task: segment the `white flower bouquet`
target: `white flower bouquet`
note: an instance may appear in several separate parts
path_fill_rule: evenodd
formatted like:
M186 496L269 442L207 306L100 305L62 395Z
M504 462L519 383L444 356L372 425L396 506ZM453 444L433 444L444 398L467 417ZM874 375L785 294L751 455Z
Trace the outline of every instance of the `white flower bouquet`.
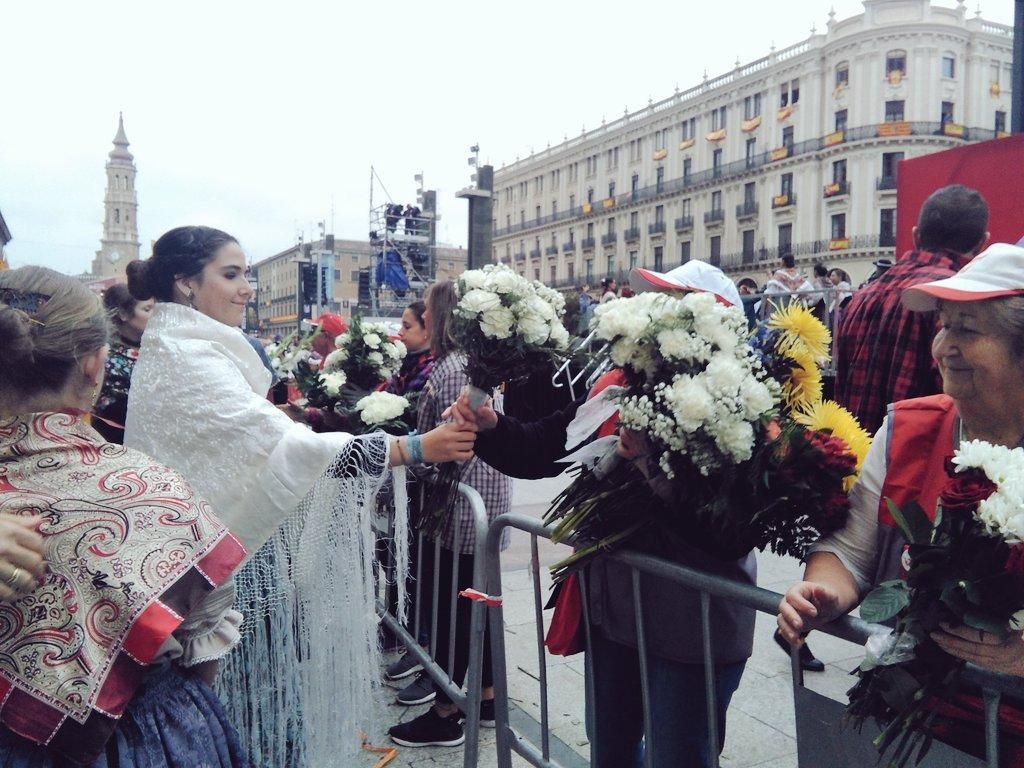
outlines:
M364 431L381 430L395 434L404 434L409 430L403 418L411 407L410 401L405 397L383 391L377 391L360 399L353 408L354 412L358 414L361 424L365 427Z
M681 546L691 546L722 559L736 559L753 549L770 547L775 553L801 556L810 542L844 524L850 506L845 492L868 449L869 439L850 414L822 399L815 360L826 346L828 331L805 310L782 310L759 336L750 339L742 309L719 303L712 293L694 292L678 295L651 292L600 305L591 324L613 366L622 388L611 399L630 444L643 444L634 461L620 460L615 448L593 449L591 459L600 459L595 468L579 466L577 478L555 502L545 521L555 524L554 540L575 539L578 553L555 566L556 577L646 529L646 540L657 553L669 556Z
M475 390L470 397L479 402L497 386L503 382L523 377L550 364L568 345L569 335L561 320L565 310L565 302L561 294L537 282L528 281L504 265L489 265L462 273L456 284L459 301L455 308L454 334L458 344L467 356L466 374Z
M342 371L350 384L368 391L372 390L397 373L406 354L405 346L401 342L389 340L388 330L383 324L363 321L357 314L352 319L349 329L335 339L336 349L325 358L323 369L325 373Z

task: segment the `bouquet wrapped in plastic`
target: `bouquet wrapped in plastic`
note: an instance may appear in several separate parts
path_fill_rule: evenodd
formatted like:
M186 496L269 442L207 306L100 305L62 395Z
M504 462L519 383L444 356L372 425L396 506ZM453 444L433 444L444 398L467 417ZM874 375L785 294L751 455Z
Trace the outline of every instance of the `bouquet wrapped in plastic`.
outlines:
M614 444L577 468L578 477L554 503L545 520L555 524L554 539L572 538L577 553L554 567L559 578L601 551L630 543L643 532L665 544L677 539L723 559L735 559L758 547L802 558L807 545L844 524L850 507L846 494L868 449L869 438L852 416L834 403L822 402L819 363L827 359L830 334L813 315L795 304L781 310L751 339L742 310L719 303L711 293L690 293L680 296L646 293L604 304L595 312L594 329L627 384L611 398L618 407L619 428L629 432L631 442L645 445L644 455L633 462L619 459Z
M467 356L466 373L472 386L471 401L475 408L496 387L504 382L529 376L533 372L550 366L553 360L568 347L569 335L561 320L565 310L565 303L562 295L538 282L530 282L504 265L489 265L477 270L469 270L461 274L455 286L459 299L455 309L454 333L459 349Z

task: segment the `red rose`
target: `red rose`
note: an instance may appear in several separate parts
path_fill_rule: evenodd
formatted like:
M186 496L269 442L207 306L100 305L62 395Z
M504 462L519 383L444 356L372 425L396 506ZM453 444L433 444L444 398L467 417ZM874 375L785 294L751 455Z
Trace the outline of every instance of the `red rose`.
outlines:
M951 475L940 495L940 502L944 511L970 511L975 509L980 502L986 499L997 490L997 486L979 469L970 469L966 471L957 473L951 472L952 467L951 463L947 462L947 471Z

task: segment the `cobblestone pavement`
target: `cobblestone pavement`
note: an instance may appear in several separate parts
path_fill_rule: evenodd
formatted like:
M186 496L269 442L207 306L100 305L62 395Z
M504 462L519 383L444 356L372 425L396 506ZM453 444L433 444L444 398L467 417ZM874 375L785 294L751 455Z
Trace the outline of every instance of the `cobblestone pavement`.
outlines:
M772 641L774 617L759 614L753 653L728 713L726 746L721 759L722 768L797 768L793 696L789 660ZM503 590L505 598L505 636L513 720L538 729L540 705L532 575L529 566L529 537L514 531L512 546L503 556ZM583 657L579 655L570 658L548 657L549 707L553 748L562 750L563 768L583 768L589 761L589 744L585 735ZM861 648L832 637L817 634L810 640L813 651L827 666L825 673L804 675L807 687L841 701L851 683L848 672L861 660ZM462 748L401 748L388 768L462 767L463 757ZM559 479L517 483L514 495L514 511L539 517L565 481ZM759 586L778 592L784 591L802 572L796 560L758 554ZM385 720L372 738L375 744L387 744L386 726L417 716L425 707L405 708L394 704L394 690L384 687L379 696ZM481 731L479 768L496 767L494 730ZM555 562L563 550L541 541L541 561L545 565ZM551 580L543 564L540 571L542 594L546 596ZM360 766L373 767L375 759L368 755ZM513 755L513 766L525 766L529 763ZM549 620L551 611L545 611L545 621Z

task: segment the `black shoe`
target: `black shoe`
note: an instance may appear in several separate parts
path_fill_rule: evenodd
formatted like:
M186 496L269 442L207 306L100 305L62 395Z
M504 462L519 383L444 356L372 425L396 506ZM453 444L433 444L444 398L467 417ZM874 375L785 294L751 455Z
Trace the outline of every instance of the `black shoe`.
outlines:
M432 706L427 712L408 722L399 724L389 729L389 735L394 742L404 747L449 746L459 746L465 741L464 729L459 721L457 713L447 717L441 717Z
M825 665L813 655L806 641L801 647L799 651L799 657L801 669L805 671L814 672L823 672L825 669ZM773 636L774 642L789 656L791 648L788 642L782 636L778 629Z
M496 727L494 699L481 700L480 708L479 727L486 728L492 729ZM459 714L461 724L466 722L466 717L464 713Z
M389 680L397 680L402 679L422 670L422 666L411 653L407 653L399 659L388 666L385 672L385 677Z
M425 674L420 673L414 681L409 684L398 693L396 698L398 703L405 706L413 706L430 702L436 698L436 693L431 678Z

